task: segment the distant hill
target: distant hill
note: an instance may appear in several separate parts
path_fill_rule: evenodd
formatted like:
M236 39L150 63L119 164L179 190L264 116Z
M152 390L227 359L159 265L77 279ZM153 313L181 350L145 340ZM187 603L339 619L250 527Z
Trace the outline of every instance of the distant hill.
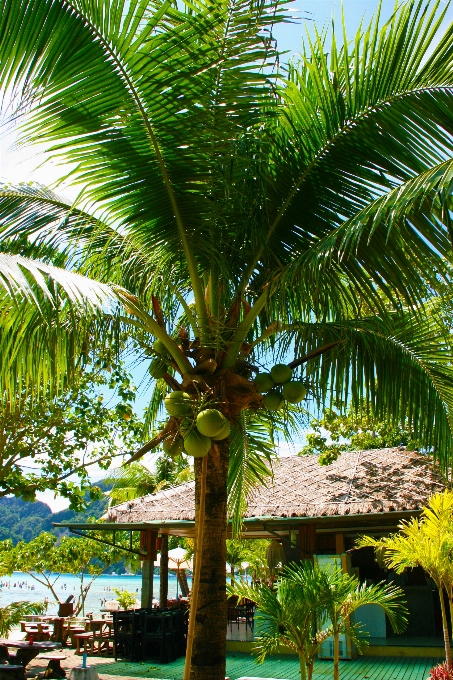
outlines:
M29 541L44 531L52 532L58 535L69 534L68 530L62 529L54 529L52 522L82 522L91 519L99 519L104 513L108 503L107 499L88 502L86 511L78 513L68 509L53 513L48 505L40 501L30 502L14 497L2 497L0 501L0 540L12 539L15 544L21 540ZM96 484L104 490L102 482Z

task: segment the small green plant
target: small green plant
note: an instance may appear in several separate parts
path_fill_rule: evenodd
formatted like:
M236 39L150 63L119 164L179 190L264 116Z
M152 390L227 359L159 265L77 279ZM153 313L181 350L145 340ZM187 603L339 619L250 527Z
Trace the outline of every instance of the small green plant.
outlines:
M36 615L43 614L46 608L46 603L33 603L21 601L19 602L14 602L4 607L0 607L0 636L7 638L12 629L19 624L22 619L27 615Z
M115 600L119 602L121 608L125 610L127 609L136 603L136 593L131 592L126 590L122 591L114 587L113 590L117 596Z
M342 573L340 569L323 569L308 562L297 565L292 564L284 568L272 590L266 585L250 586L242 582L236 582L228 588L229 592L252 601L257 604L254 652L258 663L263 663L267 655L279 652L282 645L291 648L299 654L301 680L312 680L314 663L320 644L330 636L334 638L334 654L333 679L339 680L339 635L344 634L356 644L359 654L367 643L362 636L364 632L358 624L350 624L348 617L361 606L367 604L377 604L383 608L395 632L402 632L407 624L407 610L402 599L403 592L398 587L382 583L371 586L362 585L355 576Z

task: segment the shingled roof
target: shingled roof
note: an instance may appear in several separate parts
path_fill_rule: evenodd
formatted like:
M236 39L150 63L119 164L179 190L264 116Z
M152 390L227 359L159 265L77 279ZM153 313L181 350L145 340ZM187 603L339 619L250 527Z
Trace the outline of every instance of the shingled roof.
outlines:
M398 448L343 453L332 465L320 466L316 455L298 456L280 458L274 466L274 476L268 487L255 490L250 496L245 518L261 517L317 517L398 512L419 510L432 494L445 488L442 478L423 455ZM195 482L188 482L173 488L127 502L111 508L107 519L111 522L145 522L167 520L194 520Z

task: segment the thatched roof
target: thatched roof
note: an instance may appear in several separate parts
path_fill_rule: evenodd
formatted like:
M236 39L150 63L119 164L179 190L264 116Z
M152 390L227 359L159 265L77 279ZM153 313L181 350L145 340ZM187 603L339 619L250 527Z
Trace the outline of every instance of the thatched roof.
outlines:
M320 466L316 455L280 458L274 467L274 478L267 488L258 488L249 499L245 518L282 517L321 517L413 511L419 510L433 493L442 490L446 486L425 456L407 451L401 448L342 453L337 461L327 466ZM194 503L195 487L194 482L188 482L174 488L139 498L111 508L107 521L124 522L145 522L167 520L194 520Z

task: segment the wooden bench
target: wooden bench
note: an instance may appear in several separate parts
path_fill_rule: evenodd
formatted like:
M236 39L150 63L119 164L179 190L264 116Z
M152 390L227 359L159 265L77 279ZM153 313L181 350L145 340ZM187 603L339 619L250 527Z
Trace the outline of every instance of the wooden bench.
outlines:
M83 653L94 652L93 634L89 632L85 632L74 635L74 638L76 642L76 649L75 654L80 655ZM81 648L81 644L83 644L83 651Z
M23 666L19 665L0 665L0 680L24 680L26 676L25 675L25 670Z
M66 655L61 653L56 652L54 653L42 654L37 657L40 659L48 660L48 665L46 671L40 676L43 678L66 678L66 672L61 666L60 662L66 659Z
M71 646L76 646L76 643L75 636L81 634L85 633L86 631L85 627L78 626L80 627L70 627L67 632L66 639L66 641L68 636L71 642Z

